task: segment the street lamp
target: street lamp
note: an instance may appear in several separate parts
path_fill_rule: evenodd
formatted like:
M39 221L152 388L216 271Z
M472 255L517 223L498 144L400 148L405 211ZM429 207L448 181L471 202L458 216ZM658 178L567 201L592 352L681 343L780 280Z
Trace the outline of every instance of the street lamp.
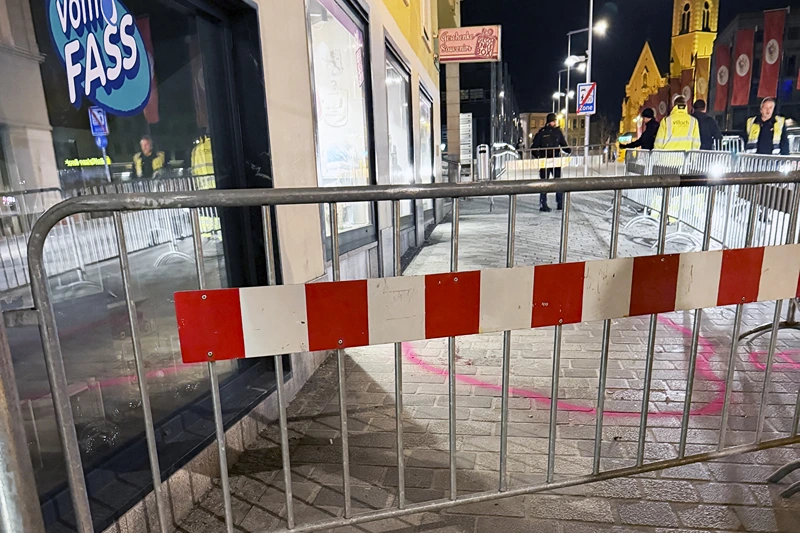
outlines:
M607 32L609 25L607 20L603 19L595 23L594 29L594 33L600 36L604 36Z
M569 99L573 99L575 96L575 91L573 90L569 90L567 94L567 98Z

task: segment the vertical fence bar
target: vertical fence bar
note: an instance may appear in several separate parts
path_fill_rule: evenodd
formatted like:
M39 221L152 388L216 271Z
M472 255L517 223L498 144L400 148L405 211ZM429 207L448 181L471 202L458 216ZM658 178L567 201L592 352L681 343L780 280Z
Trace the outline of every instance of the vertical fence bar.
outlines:
M657 322L658 314L653 314L650 319L643 390L642 408L641 408L637 449L637 466L642 466L644 459L646 435L649 410L649 404L655 349ZM664 254L669 214L669 201L671 192L671 188L663 188L657 247L657 254Z
M230 487L227 462L226 439L222 417L222 412L219 382L214 362L210 360L207 364L211 392L220 469L220 482L223 499L226 533L234 533L234 528ZM204 255L202 245L202 237L198 209L191 209L191 215L194 249L199 288L203 290L207 288L207 284L204 263Z
M782 310L783 301L777 301L774 315L764 377L755 439L754 443L758 444L761 440L766 414L766 410L768 402L768 389L771 382L771 378ZM798 208L800 208L800 191L796 184L791 187L792 197L789 220L789 229L786 237L783 242L791 245L795 242L795 234L798 221ZM791 305L787 319L792 320L792 312Z
M726 438L733 382L735 376L736 358L738 350L743 312L743 303L736 304L734 320L734 326L726 376L724 400L722 410L721 419L720 436L718 446L718 450L724 449ZM745 241L745 247L750 247L755 234L761 194L761 186L755 185L752 188L752 194L750 214Z
M507 476L507 452L509 405L510 367L511 339L511 331L507 330L503 334L502 386L501 401L501 425L500 448L499 487L500 492L506 491L508 487ZM509 202L507 252L506 268L513 268L514 264L515 242L515 232L517 199L516 195L509 195Z
M691 412L694 380L696 371L696 366L699 348L699 340L703 309L696 309L694 317L686 390L679 443L679 449L678 456L682 459L685 455L686 443ZM716 187L709 187L708 192L705 223L702 246L704 252L709 250L712 231L713 217L717 191Z
M561 349L562 339L562 324L555 326L551 389L548 453L548 458L546 478L548 483L552 482L554 473L558 405L558 397ZM567 259L569 227L570 193L566 191L563 195L562 206L562 218L560 242L559 263L564 263Z
M274 359L279 417L279 422L281 449L282 465L285 489L287 525L290 530L295 527L295 521L293 503L293 488L290 455L289 438L287 416L287 405L284 387L284 378L283 356L278 354ZM274 256L271 206L261 206L267 271L269 285L273 286L277 284L276 260Z
M394 347L395 367L396 427L397 465L398 473L398 509L405 509L405 477L404 454L403 411L403 392L402 343L395 343ZM401 228L401 207L399 199L392 202L393 216L394 276L401 276Z
M597 475L599 473L601 457L605 395L605 390L607 379L607 371L610 348L611 320L604 320L603 328L599 374L597 408L593 462L593 474ZM622 199L622 191L618 190L614 192L609 258L614 260L617 256L620 215Z
M11 533L44 533L45 531L30 454L28 450L27 443L10 349L4 324L0 323L0 470L2 482L0 482L0 531Z
M448 388L449 410L449 436L450 500L457 500L457 490L456 431L456 338L451 336L448 340ZM460 198L453 198L451 233L451 272L456 272L458 267L459 212L460 208Z
M135 367L142 405L142 410L148 454L152 477L156 508L160 531L166 533L169 527L162 492L161 474L154 428L154 423L150 401L144 360L143 359L138 320L138 315L131 288L132 284L126 237L124 232L122 214L114 211L114 222L119 250L119 259L123 288L131 331L131 338Z
M337 356L340 418L340 428L342 443L343 493L344 503L344 517L348 519L351 515L351 495L348 424L345 357L344 349L337 349ZM332 281L340 281L340 254L338 223L338 207L336 203L329 203L331 238Z

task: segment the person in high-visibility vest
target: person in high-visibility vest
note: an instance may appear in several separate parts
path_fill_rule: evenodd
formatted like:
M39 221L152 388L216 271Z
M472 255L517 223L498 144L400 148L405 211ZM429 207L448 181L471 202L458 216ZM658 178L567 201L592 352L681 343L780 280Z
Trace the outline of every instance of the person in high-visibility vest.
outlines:
M784 117L775 115L776 101L772 98L765 98L761 103L759 116L749 118L747 122L747 135L746 152L751 153L770 155L790 155L790 148L786 128L786 121Z
M216 189L211 141L208 135L202 134L196 142L191 154L191 170L195 185L198 190ZM207 235L220 230L220 221L215 208L200 208L200 225L202 234Z
M154 150L153 139L148 135L141 136L140 145L141 151L133 155L133 163L134 177L138 179L144 179L156 177L158 171L166 166L166 157L164 152Z
M672 113L661 122L656 138L655 150L682 151L699 150L701 144L699 122L688 113L686 98L679 95L674 99Z

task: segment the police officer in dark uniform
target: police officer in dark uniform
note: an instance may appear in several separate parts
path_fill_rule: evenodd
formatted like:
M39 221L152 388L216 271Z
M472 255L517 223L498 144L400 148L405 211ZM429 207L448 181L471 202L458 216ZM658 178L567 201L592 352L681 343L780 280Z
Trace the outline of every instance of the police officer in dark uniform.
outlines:
M571 149L568 145L562 131L557 124L557 117L553 112L546 116L546 125L538 131L534 138L532 146L532 153L534 158L543 159L543 164L540 170L540 179L548 179L551 175L555 180L562 176L561 161L561 151L571 155ZM547 194L540 193L540 212L551 212L547 204ZM557 210L563 210L563 193L559 192L556 194Z

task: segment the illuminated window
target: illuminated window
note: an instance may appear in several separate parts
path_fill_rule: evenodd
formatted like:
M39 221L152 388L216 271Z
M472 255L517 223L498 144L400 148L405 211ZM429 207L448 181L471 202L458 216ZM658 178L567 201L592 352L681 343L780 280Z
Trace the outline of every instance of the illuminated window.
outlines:
M709 2L705 2L703 12L703 31L711 31L710 26L710 19L711 15Z
M690 29L691 14L689 2L684 5L682 16L681 14L681 26L680 33L683 34L688 33Z

